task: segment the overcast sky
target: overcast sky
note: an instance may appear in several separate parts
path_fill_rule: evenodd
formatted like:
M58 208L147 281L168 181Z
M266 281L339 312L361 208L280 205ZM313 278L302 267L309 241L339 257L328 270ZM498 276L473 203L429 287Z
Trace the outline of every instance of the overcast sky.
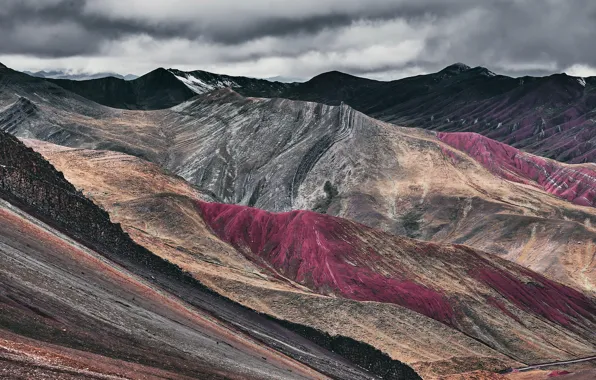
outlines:
M435 71L455 62L462 62L472 66L482 65L496 72L511 75L542 75L561 71L580 76L596 75L596 1L592 0L3 0L0 4L0 62L19 70L63 69L90 73L107 71L142 74L159 67L193 70L199 69L223 73L258 77L285 76L308 78L321 72L336 70L379 79L390 79Z

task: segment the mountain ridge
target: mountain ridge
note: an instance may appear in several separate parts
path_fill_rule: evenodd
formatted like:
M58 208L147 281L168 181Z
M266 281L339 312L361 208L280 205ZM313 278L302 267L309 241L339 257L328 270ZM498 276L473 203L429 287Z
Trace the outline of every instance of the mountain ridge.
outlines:
M247 97L284 98L316 102L331 105L347 104L371 117L398 125L423 128L443 132L474 132L538 155L570 163L596 162L596 128L592 128L596 115L596 77L573 77L563 73L540 77L527 76L514 78L496 74L484 67L472 67L457 63L434 73L390 81L381 81L363 78L336 71L320 74L303 83L284 83L241 77L234 77L201 71L185 72L171 69L172 79L161 73L175 95L150 101L143 94L123 99L116 96L102 96L103 86L93 81L88 84L93 90L75 82L56 82L71 90L99 103L118 108L131 109L164 109L184 102L196 95L227 86Z
M45 79L49 81L93 101L110 107L130 109L144 109L167 108L178 104L192 97L196 94L185 85L177 80L164 68L158 68L136 79L129 81L123 79L111 77L81 81L77 81L62 79Z
M54 70L48 71L43 70L35 72L27 71L23 71L23 73L33 76L49 79L57 79L78 80L76 81L95 79L99 79L107 77L113 77L121 79L130 80L138 78L138 76L131 74L123 75L112 72L88 73L80 73L78 74L60 70Z

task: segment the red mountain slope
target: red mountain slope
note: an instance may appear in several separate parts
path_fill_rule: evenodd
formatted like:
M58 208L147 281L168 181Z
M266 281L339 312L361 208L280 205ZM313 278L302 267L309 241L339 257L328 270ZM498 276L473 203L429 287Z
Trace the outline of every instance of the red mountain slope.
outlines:
M531 329L527 321L537 318L545 322L565 327L594 344L596 340L592 332L596 327L596 303L581 293L552 281L519 266L463 246L445 246L398 237L343 219L307 211L294 211L286 213L272 213L248 207L199 201L198 205L207 223L221 239L231 244L251 261L292 282L296 282L318 292L363 301L373 301L398 304L445 323L473 336L476 328L488 330L500 330L499 321L493 321L492 327L487 324L498 312L505 319L512 319ZM470 325L469 314L472 309L483 316L481 320ZM487 309L479 306L478 301L492 306Z
M340 294L344 297L357 300L385 302L399 304L448 324L453 321L453 311L444 294L411 280L406 270L390 257L386 257L361 240L359 228L365 228L349 221L308 211L296 211L275 214L254 208L202 202L201 208L206 219L219 237L250 255L250 259L265 267L269 267L280 275L324 294ZM368 227L366 233L378 233Z
M577 204L585 206L596 206L596 164L582 164L574 165L564 164L556 161L525 153L517 149L475 133L462 132L458 133L447 133L439 132L437 135L440 140L451 146L468 154L492 172L508 180L534 186L544 190L556 196Z

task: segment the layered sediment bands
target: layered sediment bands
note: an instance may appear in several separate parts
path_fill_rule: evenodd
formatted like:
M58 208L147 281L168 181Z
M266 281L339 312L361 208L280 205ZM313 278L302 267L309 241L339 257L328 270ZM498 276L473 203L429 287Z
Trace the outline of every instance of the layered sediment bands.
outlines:
M398 304L454 327L492 347L504 350L508 355L524 360L514 341L524 335L541 334L540 329L545 328L553 338L557 329L566 328L566 335L558 337L572 346L581 341L587 350L593 350L596 343L592 332L596 324L596 304L580 292L558 284L518 266L462 246L443 246L395 237L350 221L306 211L295 211L287 213L271 213L248 207L203 202L199 200L198 204L206 221L220 238L231 244L253 262L269 270L272 274L307 287L319 293L353 299ZM574 335L573 340L567 340L568 333Z
M194 320L208 319L207 328L190 324L189 329L208 332L207 344L201 346L201 340L193 340L198 347L188 349L200 360L194 371L167 359L169 354L165 348L162 357L146 357L140 352L137 360L144 360L157 367L183 373L205 373L212 377L223 376L243 378L318 377L324 374L339 378L373 379L380 376L362 369L344 358L325 349L272 321L211 291L179 268L135 244L119 226L111 223L108 214L86 198L37 153L26 147L12 136L2 133L0 139L1 196L28 210L97 252L92 252L42 223L34 220L17 210L4 211L3 222L12 217L16 226L8 225L3 233L7 253L15 252L5 264L9 269L5 283L10 285L8 295L15 294L5 302L11 313L2 313L4 326L16 333L39 337L39 331L56 329L52 320L67 324L66 338L52 338L51 330L44 336L46 340L74 348L84 348L99 354L129 359L123 352L131 347L122 342L119 349L106 347L115 331L106 326L106 321L115 320L124 325L140 323L135 321L126 322L125 316L109 310L114 307L129 309L127 318L136 318L136 297L153 297L146 301L171 305L172 310L159 311L160 315L176 312ZM127 281L150 290L127 291L132 300L104 301L106 294L94 296L96 282L100 285L106 282L117 284ZM101 308L104 302L112 302L110 307L97 317L85 313L79 317L80 296L70 296L71 291L64 290L62 299L58 294L64 289L78 289L85 284L92 288L88 306L91 310ZM36 303L52 309L45 311L26 306L25 310L32 310L51 321L35 322L23 317L22 306L24 297L39 298ZM81 346L82 337L90 325L97 334L87 346ZM33 248L21 242L27 228L37 243ZM153 325L146 325L144 335L157 334L151 340L164 341ZM354 342L353 349L364 358L368 355L367 348ZM238 365L232 364L223 351L237 355ZM134 332L122 336L122 341L138 341ZM38 282L26 286L36 268ZM108 273L119 276L119 280L104 280ZM169 345L186 340L174 336ZM222 352L223 359L213 358L213 352ZM14 251L15 245L26 251L27 255ZM406 370L404 378L419 378ZM51 247L50 243L59 246L67 245L66 250ZM315 371L300 364L290 358L304 362ZM35 257L34 262L15 258ZM11 270L20 275L10 279ZM117 287L107 294L123 291ZM148 316L149 320L163 318ZM177 316L172 321L180 323ZM395 361L396 366L406 366Z
M595 207L596 203L596 164L570 165L524 153L517 149L474 133L438 133L437 135L440 140L468 154L492 172L508 180L525 184L536 186L551 194L579 205Z
M389 354L395 359L405 361L426 377L484 368L496 370L516 364L502 353L524 362L539 362L558 355L565 357L570 354L560 347L579 355L592 349L567 338L547 320L542 320L534 314L527 314L505 298L483 287L487 293L476 301L472 300L458 309L452 300L454 291L466 295L466 284L460 284L460 278L468 278L468 274L449 274L450 269L438 263L429 263L413 268L427 279L441 279L440 272L445 275L439 287L423 282L425 288L447 295L449 301L466 331L480 329L483 343L407 308L391 303L353 300L333 291L331 287L322 286L323 292L336 297L318 296L280 271L276 271L253 254L245 255L211 234L201 215L201 210L197 205L203 195L179 178L173 177L153 164L119 153L65 148L41 142L26 141L64 171L67 178L109 211L115 221L119 221L137 242L176 263L219 292L256 310L336 335L341 335L365 342ZM381 252L390 259L402 260L401 252L408 258L407 252L418 252L416 247L395 245L388 234L380 241L366 236L374 245L374 252ZM510 228L521 231L529 222L541 223L541 219L525 217L521 226L510 226L513 216L502 213L485 222L501 226L503 234ZM482 199L475 199L465 220L476 225L488 214L495 214L494 210L479 206ZM434 200L430 192L424 202L446 205L445 200ZM350 245L341 240L328 247L340 246L342 250L352 249ZM314 221L324 218L337 219L309 212ZM404 260L413 265L424 260L416 257ZM446 260L452 256L452 251L440 251ZM483 169L470 158L466 165ZM443 151L437 147L437 157L444 157ZM556 347L544 339L545 332L550 338ZM293 218L294 226L299 226L299 219ZM423 281L415 276L407 281ZM356 230L353 235L361 236L362 231ZM528 342L532 342L532 350L527 350ZM359 262L367 260L367 252ZM322 233L323 242L329 237ZM301 247L297 242L291 248Z
M592 162L596 160L594 117L596 110L596 77L580 78L558 73L547 77L531 77L513 78L496 74L483 67L472 68L461 64L455 64L435 73L386 82L361 78L338 72L325 73L315 77L309 81L290 88L283 93L283 97L335 105L343 102L372 117L396 124L447 132L474 132L533 153L572 163Z

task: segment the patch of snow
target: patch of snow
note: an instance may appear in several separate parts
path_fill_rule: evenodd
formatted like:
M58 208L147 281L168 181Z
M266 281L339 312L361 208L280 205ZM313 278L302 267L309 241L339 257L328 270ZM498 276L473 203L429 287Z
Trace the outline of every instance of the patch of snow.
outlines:
M584 78L583 77L580 77L576 78L579 84L584 87L586 86L586 82Z
M239 87L237 83L228 79L223 79L219 78L212 82L206 82L192 75L192 73L185 73L178 75L172 72L173 75L190 89L194 92L198 94L203 94L212 91L216 89L224 88Z
M190 75L186 77L175 75L175 77L183 83L190 89L197 94L202 94L214 90L216 87L206 83Z

